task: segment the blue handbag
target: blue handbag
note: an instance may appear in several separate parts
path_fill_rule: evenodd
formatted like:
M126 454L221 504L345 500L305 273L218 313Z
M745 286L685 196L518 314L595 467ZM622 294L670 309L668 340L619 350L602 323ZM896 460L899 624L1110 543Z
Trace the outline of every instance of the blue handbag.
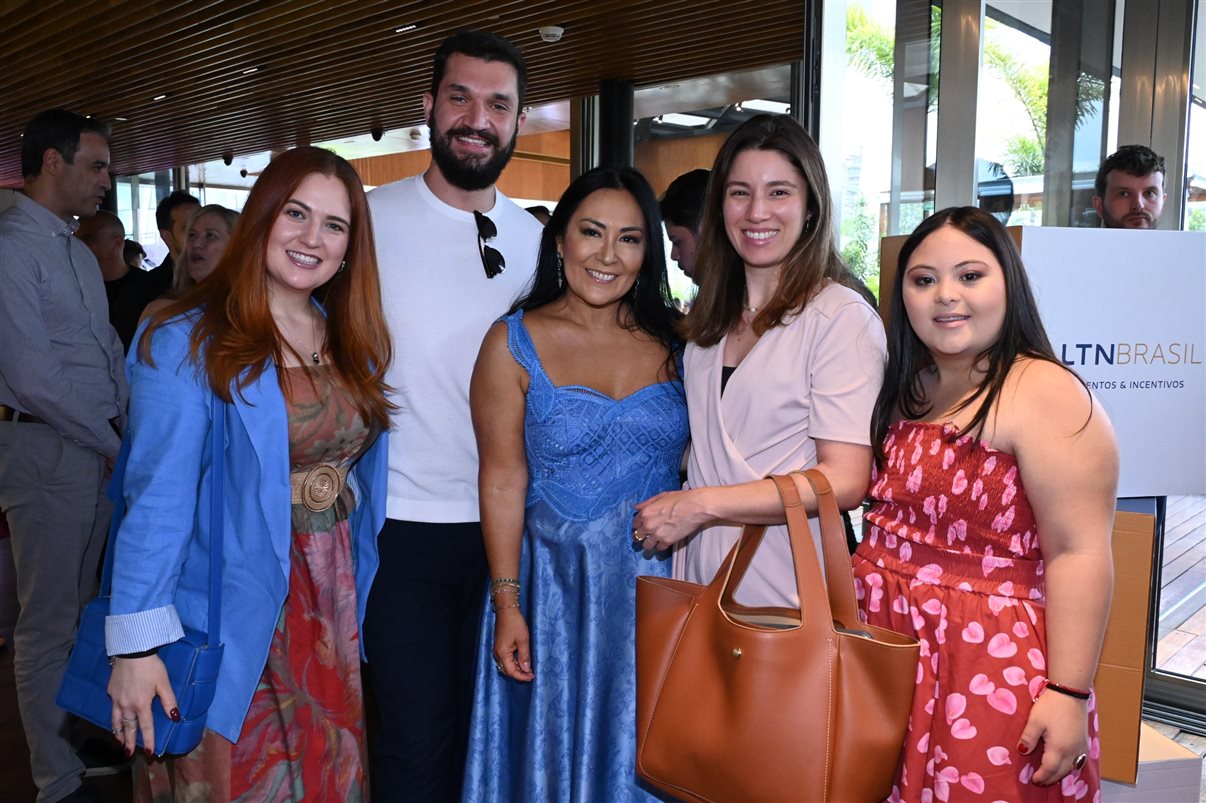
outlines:
M157 697L152 701L155 755L178 755L188 753L200 743L204 732L207 713L214 696L223 649L220 637L225 425L224 404L215 395L212 406L211 453L213 476L210 498L211 528L208 632L185 627L183 638L157 649L177 700L180 721L171 721ZM105 620L109 612L113 564L118 529L125 512L123 483L131 439L124 439L109 488L113 511L99 597L86 606L56 701L61 708L104 729L112 730L112 701L107 691L112 669L105 645ZM143 748L141 732L137 732L137 745Z

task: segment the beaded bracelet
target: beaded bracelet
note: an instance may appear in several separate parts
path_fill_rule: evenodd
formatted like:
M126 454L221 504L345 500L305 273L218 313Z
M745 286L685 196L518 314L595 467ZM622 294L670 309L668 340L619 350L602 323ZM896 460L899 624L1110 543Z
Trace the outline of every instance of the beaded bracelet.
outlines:
M491 582L490 597L493 601L501 592L508 592L513 593L518 596L522 585L517 580L510 578L501 578Z
M501 610L512 608L520 609L520 605L517 600L516 602L508 604L502 605L498 605L496 604L492 606L493 610L496 614Z
M1050 689L1056 692L1079 700L1086 701L1090 699L1091 695L1091 690L1083 690L1057 683L1048 678L1044 678L1034 698L1035 702L1045 689Z

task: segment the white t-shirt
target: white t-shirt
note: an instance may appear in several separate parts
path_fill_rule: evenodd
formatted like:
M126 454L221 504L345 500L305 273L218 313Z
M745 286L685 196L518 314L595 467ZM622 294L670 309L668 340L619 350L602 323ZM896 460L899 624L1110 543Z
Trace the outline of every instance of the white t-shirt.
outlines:
M390 434L387 517L399 520L446 523L479 521L477 482L477 451L470 417L469 385L473 367L486 331L528 287L534 272L542 227L533 217L498 191L494 208L485 212L495 224L499 234L487 244L504 254L506 270L490 280L483 269L473 213L451 207L437 198L419 175L382 186L369 193L382 287L383 305L393 344L393 362L385 378L394 390L392 399L399 409L392 414L394 429Z

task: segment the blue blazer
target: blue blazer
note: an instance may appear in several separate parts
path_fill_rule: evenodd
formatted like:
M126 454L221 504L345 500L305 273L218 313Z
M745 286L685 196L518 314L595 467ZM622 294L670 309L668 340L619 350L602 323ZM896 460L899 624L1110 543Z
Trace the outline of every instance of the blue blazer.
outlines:
M193 320L181 317L157 329L152 339L153 366L138 359L138 335L126 363L131 390L128 438L132 441L124 483L127 511L116 536L110 615L105 623L108 654L144 651L182 637L181 624L204 630L208 619L208 574L211 525L209 505L213 457L209 445L212 392L204 375L188 360L188 340ZM216 691L206 727L236 742L266 661L273 633L287 593L290 574L291 507L286 406L272 365L224 410L226 415L224 552L221 641L226 644ZM359 623L363 623L366 601L378 564L377 536L385 520L387 469L386 434L381 434L348 474L357 501L350 520L355 567Z

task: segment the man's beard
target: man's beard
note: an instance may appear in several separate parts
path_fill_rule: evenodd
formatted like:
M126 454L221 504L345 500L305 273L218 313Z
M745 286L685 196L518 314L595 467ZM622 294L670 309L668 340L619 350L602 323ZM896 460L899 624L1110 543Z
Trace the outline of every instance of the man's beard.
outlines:
M434 115L430 115L428 121L433 158L445 179L454 186L465 191L478 191L493 185L509 161L516 147L517 131L513 133L509 143L503 147L494 135L486 131L463 126L444 132L439 131L434 120ZM495 148L494 155L484 160L463 161L456 156L452 149L452 138L465 135L477 136Z
M1142 212L1138 213L1127 213L1122 216L1117 218L1110 216L1104 220L1105 228L1123 229L1124 228L1144 228L1149 229L1154 228L1156 224L1156 220L1152 214L1147 212ZM1141 227L1136 227L1128 225L1128 219L1133 217L1141 217L1146 221L1146 225Z

